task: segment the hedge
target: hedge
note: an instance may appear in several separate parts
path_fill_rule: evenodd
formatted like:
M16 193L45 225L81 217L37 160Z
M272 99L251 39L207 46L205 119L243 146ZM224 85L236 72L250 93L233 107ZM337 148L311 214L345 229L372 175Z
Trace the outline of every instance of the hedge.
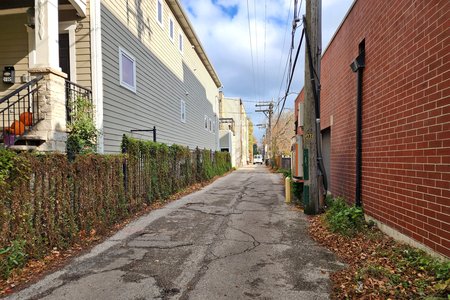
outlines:
M124 155L104 155L94 154L77 156L72 163L64 154L32 154L28 153L18 154L5 150L0 150L0 165L2 169L0 180L0 276L7 277L11 268L11 255L18 255L14 251L19 251L28 258L42 258L54 248L65 249L78 242L81 236L94 230L99 233L103 233L122 220L156 200L163 199L195 183L204 181L231 170L231 161L228 153L223 153L197 149L191 152L188 148L175 145L171 146L124 137L122 145ZM24 245L18 250L16 245Z

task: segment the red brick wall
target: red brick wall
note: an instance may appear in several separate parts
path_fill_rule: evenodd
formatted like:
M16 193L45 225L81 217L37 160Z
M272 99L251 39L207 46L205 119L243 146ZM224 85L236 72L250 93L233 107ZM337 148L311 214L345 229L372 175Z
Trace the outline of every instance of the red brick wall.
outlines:
M331 192L335 195L342 195L353 202L355 191L356 96L357 75L351 71L349 66L359 53L358 45L365 38L366 65L363 82L363 136L362 201L366 213L436 251L450 257L450 12L450 0L358 0L324 54L322 61L322 101L321 105L322 129L331 126Z

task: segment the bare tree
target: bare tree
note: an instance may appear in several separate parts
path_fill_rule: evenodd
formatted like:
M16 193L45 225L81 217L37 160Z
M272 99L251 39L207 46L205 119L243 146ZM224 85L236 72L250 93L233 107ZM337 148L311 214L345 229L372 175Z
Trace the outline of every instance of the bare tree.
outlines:
M282 112L280 118L275 126L272 127L272 148L274 156L281 155L289 155L291 151L291 141L293 136L295 135L294 130L294 122L295 120L294 111L286 111Z

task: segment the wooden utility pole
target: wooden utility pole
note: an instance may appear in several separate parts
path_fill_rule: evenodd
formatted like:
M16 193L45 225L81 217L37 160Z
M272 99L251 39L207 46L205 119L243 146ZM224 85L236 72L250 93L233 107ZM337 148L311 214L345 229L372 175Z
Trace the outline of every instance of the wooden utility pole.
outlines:
M255 110L255 112L263 112L268 118L268 127L266 127L266 137L268 141L268 151L269 156L271 155L272 143L272 124L273 110L274 106L273 101L269 101L271 102L264 102L254 105L257 107L263 107L263 108Z
M316 89L318 85L318 79L320 75L321 41L321 0L306 0L306 7L305 29L306 36L305 75L304 98L304 130L303 139L304 151L303 155L304 169L304 191L303 195L305 204L305 214L317 214L319 211L319 194L318 173L317 150L317 142L320 142L320 128L317 128L316 117L316 103L319 91ZM312 69L310 63L310 58L312 63ZM315 74L311 70L315 70Z

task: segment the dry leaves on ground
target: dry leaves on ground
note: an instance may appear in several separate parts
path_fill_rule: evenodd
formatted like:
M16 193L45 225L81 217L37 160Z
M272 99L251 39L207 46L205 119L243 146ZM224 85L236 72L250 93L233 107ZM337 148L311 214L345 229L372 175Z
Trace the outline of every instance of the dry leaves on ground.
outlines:
M430 272L424 268L418 266L405 254L416 253L411 247L401 244L386 236L373 226L353 237L346 237L330 232L327 228L321 216L310 217L309 233L318 242L333 251L337 256L348 264L348 268L332 274L333 288L332 299L419 299L428 296L438 296L446 298L447 293L450 293L450 279L439 280Z

